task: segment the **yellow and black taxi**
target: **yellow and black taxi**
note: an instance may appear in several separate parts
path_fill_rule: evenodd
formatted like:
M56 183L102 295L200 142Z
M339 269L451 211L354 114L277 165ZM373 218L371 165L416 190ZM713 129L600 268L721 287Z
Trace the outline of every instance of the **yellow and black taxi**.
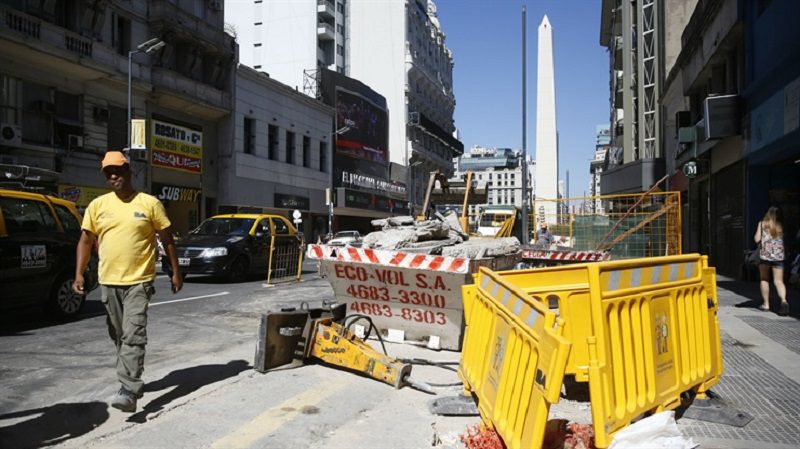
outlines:
M297 246L302 243L302 238L289 220L283 216L266 214L227 214L210 217L176 243L178 262L183 274L202 274L225 277L233 281L239 281L254 273L266 274L270 255L275 245L276 254L283 254L279 247ZM164 257L162 261L162 269L167 273L172 273L168 258Z
M37 193L0 189L0 283L2 292L0 296L0 310L4 311L34 306L45 306L46 310L59 317L66 318L77 315L85 302L85 295L77 295L72 291L76 262L76 248L81 232L81 217L73 203L56 197ZM97 287L97 259L94 254L85 275L87 291Z

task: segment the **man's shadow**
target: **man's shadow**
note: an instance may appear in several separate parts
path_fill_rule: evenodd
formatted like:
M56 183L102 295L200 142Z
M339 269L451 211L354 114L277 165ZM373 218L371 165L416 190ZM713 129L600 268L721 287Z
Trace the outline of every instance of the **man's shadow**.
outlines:
M0 416L0 421L29 417L31 418L6 427L0 427L0 448L35 448L56 445L90 432L108 419L109 415L107 404L102 402L90 402L86 403L62 403L36 409L7 413Z
M126 421L131 422L144 423L147 419L147 415L163 410L164 406L177 399L193 392L202 387L237 375L241 372L253 368L250 364L243 360L235 360L224 364L202 365L173 371L158 381L147 383L144 389L145 393L163 390L175 387L146 404L141 411L130 416Z

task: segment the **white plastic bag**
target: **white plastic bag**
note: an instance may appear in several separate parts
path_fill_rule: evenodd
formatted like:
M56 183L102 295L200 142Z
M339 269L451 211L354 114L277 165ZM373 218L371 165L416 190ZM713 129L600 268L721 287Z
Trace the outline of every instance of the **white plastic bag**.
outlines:
M673 411L667 411L652 415L636 422L616 433L611 444L608 449L692 449L698 446L691 438L685 439L677 427Z

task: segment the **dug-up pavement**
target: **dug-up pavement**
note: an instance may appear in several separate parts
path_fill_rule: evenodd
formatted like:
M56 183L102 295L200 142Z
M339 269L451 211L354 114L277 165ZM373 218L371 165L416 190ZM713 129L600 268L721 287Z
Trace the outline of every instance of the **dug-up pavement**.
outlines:
M264 375L249 369L210 388L202 388L150 414L145 423L129 423L119 412L112 412L113 431L100 434L90 432L66 442L64 447L97 448L200 447L215 448L462 448L459 437L467 428L480 422L478 417L444 417L431 415L426 405L432 396L407 388L397 390L372 380L320 365L281 369ZM750 306L759 296L757 284L734 281L720 276L718 280L721 333L725 374L713 391L731 406L752 416L753 420L742 428L682 418L678 420L679 429L703 448L735 448L784 449L800 447L800 324L797 318L800 303L797 290L788 292L794 316L780 317L773 313L761 312ZM440 395L456 395L460 390L456 373L438 366L414 366L414 378L435 384ZM413 345L387 343L388 354L404 358L420 358L456 366L458 352L434 351ZM563 400L551 409L550 418L562 418L585 423L591 422L589 403ZM232 356L252 360L253 345L232 349ZM153 392L140 399L140 407L159 400L162 392ZM325 280L316 280L321 296L331 296ZM286 294L276 290L269 294Z

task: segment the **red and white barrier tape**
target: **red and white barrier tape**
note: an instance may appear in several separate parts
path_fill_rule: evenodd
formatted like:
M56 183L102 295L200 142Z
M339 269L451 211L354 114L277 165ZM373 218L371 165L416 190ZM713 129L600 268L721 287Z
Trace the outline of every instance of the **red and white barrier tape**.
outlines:
M583 262L606 261L611 259L611 254L608 252L582 251L557 251L535 250L523 250L522 255L523 259L541 259L557 261L579 261Z
M367 248L344 247L310 244L307 250L307 258L321 260L333 260L375 264L401 268L408 268L457 273L467 273L469 269L469 259L462 258L410 253L398 251L375 250Z

